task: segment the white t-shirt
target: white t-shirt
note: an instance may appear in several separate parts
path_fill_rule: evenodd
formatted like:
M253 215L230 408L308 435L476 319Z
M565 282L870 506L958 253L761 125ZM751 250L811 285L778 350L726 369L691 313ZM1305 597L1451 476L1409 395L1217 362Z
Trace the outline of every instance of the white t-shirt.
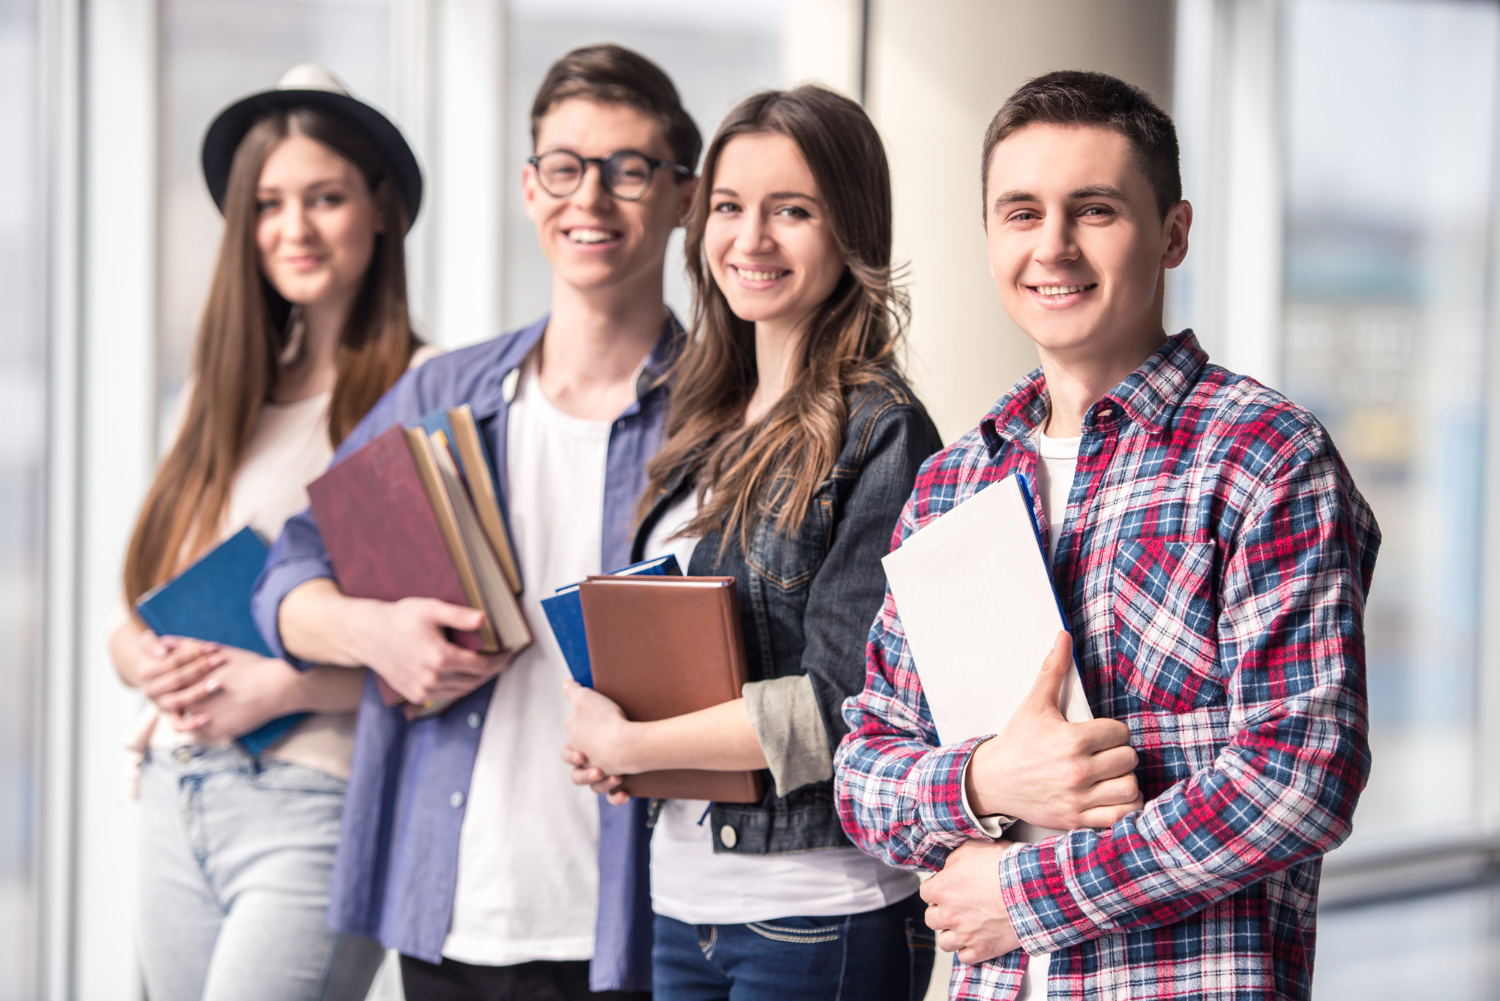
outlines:
M651 880L653 911L689 924L738 924L794 916L852 915L878 909L908 897L919 889L916 875L893 868L853 847L768 856L714 852L708 802L695 800L665 800L654 828L651 844ZM648 559L672 553L686 574L697 538L670 539L697 514L696 492L691 492L665 511L648 538L644 553Z
M1036 473L1037 489L1048 526L1047 552L1050 567L1065 521L1068 498L1074 478L1082 437L1052 438L1038 430L1037 437L1039 456ZM1016 1001L1045 998L1047 978L1050 965L1050 954L1030 957Z
M1051 438L1038 429L1037 436L1039 459L1036 472L1037 488L1042 500L1043 509L1048 525L1048 554L1049 566L1054 556L1066 516L1068 497L1074 480L1082 436L1069 438Z
M611 423L578 419L560 411L545 397L531 363L523 369L509 413L507 433L510 532L525 583L522 604L534 641L499 678L483 726L461 832L452 920L442 955L467 963L498 966L538 960L587 960L593 955L598 886L597 850L599 825L597 796L585 786L573 786L560 753L568 737L563 723L571 708L561 688L570 673L539 603L555 589L600 572L605 471Z

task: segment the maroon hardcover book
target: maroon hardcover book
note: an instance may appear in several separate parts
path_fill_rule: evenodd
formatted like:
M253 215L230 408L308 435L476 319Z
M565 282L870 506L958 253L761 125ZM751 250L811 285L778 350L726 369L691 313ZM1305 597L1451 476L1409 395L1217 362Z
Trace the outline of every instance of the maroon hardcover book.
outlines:
M307 487L312 511L342 592L348 596L393 601L409 597L429 597L471 608L401 427L393 426L330 468ZM471 649L483 649L484 642L479 632L453 632L453 642ZM383 697L389 706L404 700L377 675Z

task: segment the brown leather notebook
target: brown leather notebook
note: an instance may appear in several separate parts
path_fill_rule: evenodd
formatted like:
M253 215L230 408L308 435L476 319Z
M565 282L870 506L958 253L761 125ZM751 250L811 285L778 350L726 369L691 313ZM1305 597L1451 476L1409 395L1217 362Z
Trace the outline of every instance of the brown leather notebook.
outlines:
M579 588L595 689L617 702L631 721L654 721L697 711L739 698L746 678L745 654L733 577L590 576ZM763 780L757 771L664 770L628 776L623 786L634 796L648 798L698 799L729 803L759 802L763 795Z

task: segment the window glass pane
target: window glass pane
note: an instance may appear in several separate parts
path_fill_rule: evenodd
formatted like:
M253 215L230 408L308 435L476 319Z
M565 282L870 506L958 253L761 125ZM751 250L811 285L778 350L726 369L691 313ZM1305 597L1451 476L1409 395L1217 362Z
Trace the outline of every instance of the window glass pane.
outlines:
M45 146L39 133L37 76L38 6L33 0L0 0L0 134L7 137L0 149L0 283L0 383L0 686L6 694L0 701L0 1001L18 1001L36 996L36 858L33 835L37 824L38 736L36 725L41 664L43 508L45 476L46 348L42 294L46 284L41 191L37 165Z
M163 411L171 407L190 366L192 346L217 255L222 222L202 178L199 156L204 133L217 112L237 98L273 87L287 69L309 61L329 68L357 96L386 111L391 105L391 0L168 0L163 4L161 216L160 380Z
M1494 169L1497 8L1491 4L1389 0L1298 0L1286 8L1287 220L1282 389L1326 423L1378 519L1384 538L1366 616L1373 775L1356 818L1360 836L1396 828L1460 824L1475 817L1481 513L1485 420L1483 336Z
M530 104L550 64L572 48L606 40L634 49L657 63L672 79L701 132L705 147L720 120L740 99L756 91L779 84L781 7L779 0L753 5L707 4L697 0L657 0L621 5L589 0L511 0L507 36L507 158L504 265L505 275L503 313L507 330L529 323L549 310L552 274L522 204L519 180L526 158L531 155ZM682 231L678 229L668 249L665 284L667 301L683 322L689 322L690 298L682 254Z

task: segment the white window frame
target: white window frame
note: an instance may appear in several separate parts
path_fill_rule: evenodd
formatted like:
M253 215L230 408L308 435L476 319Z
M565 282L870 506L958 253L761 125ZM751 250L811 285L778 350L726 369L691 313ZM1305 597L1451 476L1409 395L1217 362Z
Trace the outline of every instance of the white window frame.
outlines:
M108 628L117 607L125 545L156 462L161 0L48 0L40 4L48 287L46 323L49 349L45 649L42 707L42 791L37 834L40 882L37 919L40 996L48 1001L138 1001L142 996L135 950L136 811L122 802L124 738L139 711L139 697L118 683L108 652ZM485 0L391 0L395 104L428 176L428 192L465 189L463 202L431 198L410 240L413 313L430 338L446 346L499 333L505 6Z

